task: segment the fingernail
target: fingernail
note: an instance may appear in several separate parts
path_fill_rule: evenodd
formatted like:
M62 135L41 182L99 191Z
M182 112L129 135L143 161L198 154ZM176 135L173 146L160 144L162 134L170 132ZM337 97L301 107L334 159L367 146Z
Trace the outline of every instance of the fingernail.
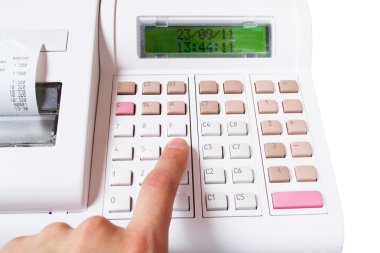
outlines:
M186 141L176 138L178 139L174 139L170 141L167 145L169 148L182 148L186 146L187 146L187 145Z

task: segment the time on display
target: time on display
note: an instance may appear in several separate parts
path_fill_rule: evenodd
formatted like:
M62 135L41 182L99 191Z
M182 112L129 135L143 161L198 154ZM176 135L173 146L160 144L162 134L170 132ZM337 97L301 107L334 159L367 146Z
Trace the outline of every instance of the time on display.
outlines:
M230 53L234 53L234 38L233 29L229 28L230 29L223 28L219 29L205 28L194 29L188 28L177 28L177 37L178 53L188 53L207 52L211 53L213 52Z

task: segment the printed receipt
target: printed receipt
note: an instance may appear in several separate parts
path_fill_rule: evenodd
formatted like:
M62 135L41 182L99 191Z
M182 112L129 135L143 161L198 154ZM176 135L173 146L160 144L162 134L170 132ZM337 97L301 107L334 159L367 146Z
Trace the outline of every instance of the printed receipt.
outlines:
M36 94L36 89L35 85L36 81L36 75L38 60L42 44L26 44L11 40L0 40L0 116L14 116L39 115Z

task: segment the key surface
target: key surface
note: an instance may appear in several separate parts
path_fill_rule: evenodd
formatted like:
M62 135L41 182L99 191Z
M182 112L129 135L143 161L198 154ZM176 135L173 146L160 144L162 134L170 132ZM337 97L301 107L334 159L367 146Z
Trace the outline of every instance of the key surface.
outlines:
M205 121L207 122L202 122L201 127L202 136L220 136L221 134L221 126L219 122L211 121Z
M322 195L319 191L294 191L290 192L276 192L272 193L273 209L291 209L312 208L322 208L323 204L323 200Z
M253 183L254 181L254 177L252 168L246 167L234 167L236 168L232 168L233 183Z
M225 102L225 108L226 114L243 114L245 113L245 109L243 101L237 100L230 100Z
M167 85L167 94L171 95L175 95L186 94L186 83L182 81L169 81Z
M110 185L113 186L128 186L132 185L132 171L125 168L117 168L113 170L112 170L110 178Z
M265 135L280 135L282 134L282 130L281 123L277 120L267 120L261 122L261 126L262 134Z
M286 155L285 147L284 144L280 143L266 143L264 146L264 147L266 158L284 158Z
M201 81L199 84L199 93L202 94L217 94L218 92L218 85L216 81Z
M157 81L148 81L143 83L142 92L143 95L160 95L161 93L161 83Z
M255 90L257 94L263 94L274 93L274 83L272 81L268 80L259 80L255 82Z
M135 113L135 104L131 102L117 102L116 105L116 115L119 116L127 116L134 115Z
M125 194L119 194L115 195L112 195L109 201L109 212L111 213L126 212L130 212L131 210L131 197Z
M227 127L228 135L231 136L244 136L248 134L247 123L242 121L231 121L227 123Z
M170 115L185 115L186 113L186 106L185 102L181 101L169 101L167 105L167 114Z
M224 87L224 93L227 94L241 94L243 91L243 85L241 81L237 80L226 80L223 85Z
M136 93L136 83L134 82L119 82L117 86L117 95L135 95Z
M203 159L223 159L223 148L221 144L204 144L202 148L203 150Z
M308 130L307 123L303 120L290 120L286 122L287 130L288 134L291 135L307 134Z
M294 142L290 145L292 156L295 157L311 157L312 155L312 148L310 143L306 142Z
M317 172L315 167L310 165L304 165L300 166L296 166L295 170L296 176L298 182L316 182L317 180Z
M204 170L205 184L225 184L226 182L225 171L223 168L215 167L205 168Z
M258 103L258 110L260 114L275 114L278 112L278 108L277 103L275 100L270 100L266 99L268 100L259 100Z
M275 167L270 167L268 168L269 182L272 183L279 183L290 182L290 175L288 167L284 166L273 166Z
M230 158L233 159L249 159L251 156L250 150L250 146L248 144L244 143L236 143L230 145Z
M125 122L120 122L122 123L116 123L114 126L114 137L133 137L134 135L134 124Z
M227 210L228 208L228 204L227 195L223 193L207 193L205 194L206 200L206 207L208 211L216 211Z
M246 192L242 193L239 193L235 194L234 198L235 200L235 206L236 210L256 210L257 208L257 204L256 197L254 193Z
M298 86L297 81L293 80L283 80L279 82L279 89L281 93L298 93Z
M219 114L219 103L216 101L202 101L200 104L200 113L203 114Z
M283 108L284 113L302 113L303 109L303 106L301 101L297 99L286 99L282 102Z

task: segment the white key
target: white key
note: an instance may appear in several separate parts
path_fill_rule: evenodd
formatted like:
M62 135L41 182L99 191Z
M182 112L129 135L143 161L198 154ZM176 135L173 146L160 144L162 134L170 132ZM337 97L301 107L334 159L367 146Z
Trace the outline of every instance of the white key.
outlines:
M219 122L202 122L201 126L202 136L221 136L221 126Z
M222 193L207 193L205 194L206 200L206 209L209 211L214 211L227 210L228 208L228 203L226 194Z
M168 125L167 132L167 136L170 137L186 137L187 135L187 127L186 123L177 122L175 123L169 123Z
M141 153L140 160L158 160L160 156L160 147L156 145L142 145L140 151Z
M134 124L129 123L125 122L121 122L123 123L116 123L114 126L114 137L133 137L134 135Z
M110 185L113 186L130 186L132 183L132 171L124 168L115 168L117 169L112 170L110 178Z
M173 206L173 211L189 211L190 209L189 200L189 196L186 194L179 194L177 195L176 195Z
M236 167L232 169L233 183L252 183L254 182L254 178L253 171L251 168L247 167Z
M143 123L141 126L141 130L140 135L142 137L160 137L161 133L160 128L161 128L159 123L151 122L147 123Z
M205 184L224 184L226 183L225 170L222 168L205 168L204 170Z
M239 193L235 194L234 199L235 197L235 206L236 210L256 210L257 208L257 203L255 195L256 194L244 192L246 193Z
M139 181L139 185L142 185L145 178L150 172L152 168L150 169L139 169L138 171Z
M251 156L250 150L250 146L247 144L243 143L239 143L237 144L231 144L230 147L230 158L233 159L249 159Z
M222 145L218 144L204 144L202 148L203 150L203 159L223 159L223 149Z
M117 145L113 147L112 160L115 161L121 161L132 160L133 158L133 147L131 146L121 145Z
M231 136L244 136L248 134L247 126L246 122L240 121L231 121L227 123L227 127L228 135Z
M189 175L187 169L182 175L180 182L180 185L188 185L189 183Z
M130 212L131 210L131 197L127 195L115 195L110 197L109 210L110 213L125 212Z

